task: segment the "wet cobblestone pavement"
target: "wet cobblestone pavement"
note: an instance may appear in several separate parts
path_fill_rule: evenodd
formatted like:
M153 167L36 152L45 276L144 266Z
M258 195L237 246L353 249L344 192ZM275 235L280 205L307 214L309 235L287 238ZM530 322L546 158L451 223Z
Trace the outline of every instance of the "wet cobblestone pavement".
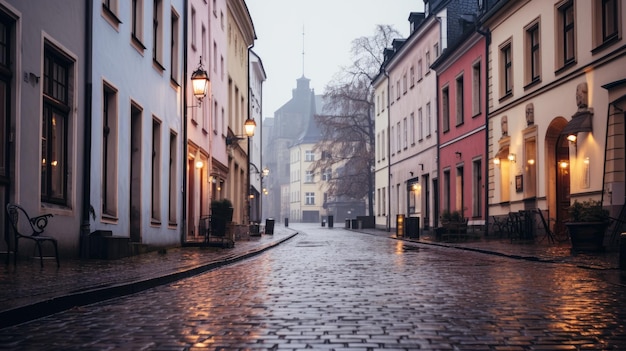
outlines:
M291 350L302 349L355 350L626 350L626 287L619 280L605 278L621 276L611 261L611 252L604 258L558 256L543 248L510 246L507 252L482 253L488 243L436 243L390 240L389 233L375 232L371 235L338 229L323 229L318 226L291 224L300 233L294 238L249 259L124 297L72 309L17 326L0 329L0 349L103 350L236 350ZM179 262L174 270L196 267L199 263L177 254ZM65 274L63 261L58 278ZM81 283L60 283L77 287ZM539 257L538 251L547 252L545 257ZM503 242L499 250L504 251L507 243ZM126 271L120 266L119 275Z

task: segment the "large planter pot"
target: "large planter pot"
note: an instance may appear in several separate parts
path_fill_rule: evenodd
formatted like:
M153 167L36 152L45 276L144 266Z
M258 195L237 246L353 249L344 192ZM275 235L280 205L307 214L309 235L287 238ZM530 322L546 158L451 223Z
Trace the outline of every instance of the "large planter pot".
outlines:
M212 208L211 219L211 225L212 235L214 236L225 237L226 233L227 224L232 221L233 213L233 208Z
M609 225L609 222L570 222L565 224L568 230L572 246L572 252L596 252L604 250L603 242L605 233Z

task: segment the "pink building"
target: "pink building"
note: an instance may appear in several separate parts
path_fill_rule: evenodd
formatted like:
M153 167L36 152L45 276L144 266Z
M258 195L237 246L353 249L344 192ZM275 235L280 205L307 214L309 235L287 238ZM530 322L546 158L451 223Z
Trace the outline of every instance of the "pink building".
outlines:
M488 159L486 152L485 69L486 60L485 39L480 33L472 32L455 47L449 49L431 66L437 71L438 103L438 119L440 199L439 210L444 211L458 211L469 220L470 224L483 225L486 217L485 183L486 166Z

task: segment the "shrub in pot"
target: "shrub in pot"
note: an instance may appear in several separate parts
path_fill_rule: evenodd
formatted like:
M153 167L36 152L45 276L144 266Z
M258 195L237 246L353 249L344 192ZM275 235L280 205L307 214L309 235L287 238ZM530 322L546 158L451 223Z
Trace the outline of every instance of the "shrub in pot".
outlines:
M575 201L568 209L569 219L565 224L568 230L572 246L572 252L601 251L604 249L603 243L605 233L609 225L609 214L608 210L604 209L600 201L588 200L583 202Z

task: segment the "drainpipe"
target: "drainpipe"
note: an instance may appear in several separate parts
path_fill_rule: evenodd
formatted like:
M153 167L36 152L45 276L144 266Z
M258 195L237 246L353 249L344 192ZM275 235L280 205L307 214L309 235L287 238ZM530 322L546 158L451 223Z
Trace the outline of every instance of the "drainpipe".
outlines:
M84 104L85 122L84 126L83 171L83 182L82 207L79 244L79 255L81 259L85 259L89 258L89 245L90 223L89 218L93 210L90 201L91 167L91 132L92 113L91 109L92 95L92 40L93 26L92 1L86 1L85 31L85 69Z
M489 86L488 82L489 74L488 70L489 56L489 46L491 42L491 34L488 28L484 30L477 24L476 32L485 37L485 58L484 62L485 80L485 92L484 96L485 102L485 144L486 158L484 166L485 170L484 175L484 193L485 199L484 203L485 223L485 236L488 236L489 232L489 195L488 188L489 156L488 150L489 144L489 130L488 126L489 110Z
M181 246L185 244L185 241L187 229L187 176L187 119L188 103L187 99L188 71L188 30L189 0L185 0L184 3L185 8L184 8L183 51L183 68L182 91L183 96L182 113L183 117L181 123L183 137L182 140L182 151L181 164L182 174L181 178L182 182L181 190L182 198L182 214L180 240Z

